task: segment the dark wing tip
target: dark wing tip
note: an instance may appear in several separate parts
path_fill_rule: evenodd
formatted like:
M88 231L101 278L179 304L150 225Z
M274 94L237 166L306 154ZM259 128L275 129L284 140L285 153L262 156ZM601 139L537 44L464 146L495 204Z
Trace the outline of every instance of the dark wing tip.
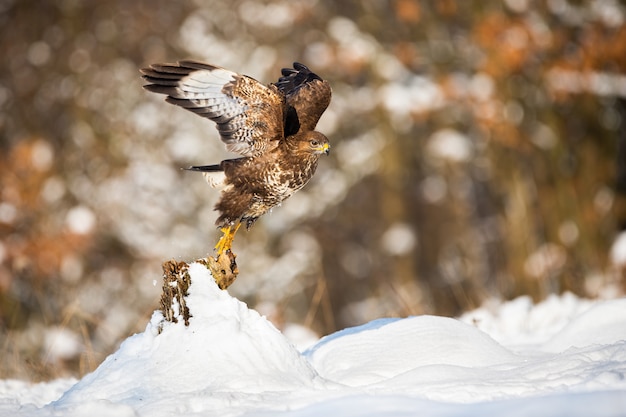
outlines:
M162 84L173 85L182 78L188 75L195 70L209 70L211 71L219 68L219 67L193 60L182 60L175 63L164 63L152 64L148 67L139 70L143 78L149 82Z
M296 71L303 72L307 72L312 73L309 68L305 65L301 63L297 62L295 62L293 63L293 67Z
M293 68L284 68L280 71L282 75L275 84L283 94L288 95L293 93L303 86L315 80L323 81L322 78L313 72L305 65L298 62L293 62Z
M142 86L144 87L143 88L148 91L160 94L164 94L168 95L172 94L175 90L175 85L152 84L147 84ZM148 80L150 82L154 82L149 80Z
M177 63L178 67L185 68L189 71L189 69L198 70L208 70L212 71L213 70L220 69L220 67L199 61L190 59L185 59L187 60L182 60Z
M183 77L189 73L189 69L182 68L178 64L166 63L161 64L153 64L148 67L140 69L141 76L148 84L144 85L143 88L148 91L160 94L170 95L174 94L179 81Z
M152 64L148 67L140 69L141 77L148 83L142 87L150 92L172 96L176 96L176 88L182 79L194 71L199 70L207 70L211 71L220 68L215 66L198 61L192 60L182 60L175 63L160 63ZM173 103L179 105L183 105L181 100Z

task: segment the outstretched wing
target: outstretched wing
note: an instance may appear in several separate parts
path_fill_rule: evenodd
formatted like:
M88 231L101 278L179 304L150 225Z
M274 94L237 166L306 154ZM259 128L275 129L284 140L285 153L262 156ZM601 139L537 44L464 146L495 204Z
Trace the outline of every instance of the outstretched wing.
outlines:
M331 98L331 88L327 81L322 80L318 75L314 73L306 66L294 61L293 69L287 68L281 69L282 77L274 84L286 97L288 108L286 115L285 130L285 136L297 133L299 131L307 131L314 130L317 123L323 113L329 105Z
M228 150L246 156L255 156L275 148L284 136L284 122L285 100L284 95L274 86L265 86L252 78L215 66L195 61L180 61L176 64L156 64L141 70L143 77L148 83L144 88L153 92L167 95L166 101L179 106L214 121L221 137Z

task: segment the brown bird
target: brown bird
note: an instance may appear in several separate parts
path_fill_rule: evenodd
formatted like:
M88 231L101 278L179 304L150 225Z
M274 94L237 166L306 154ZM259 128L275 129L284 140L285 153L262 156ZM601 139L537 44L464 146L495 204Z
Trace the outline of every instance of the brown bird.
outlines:
M249 229L258 218L305 186L314 174L320 156L329 152L330 147L327 137L314 130L319 119L330 103L331 89L328 83L300 63L293 63L293 69L284 68L278 81L266 86L250 77L202 62L186 60L173 64L155 64L140 71L148 84L143 87L153 92L167 95L166 101L184 108L214 121L220 136L229 151L241 154L241 158L227 159L216 165L194 166L187 169L202 172L213 187L223 187L220 198L215 208L220 214L216 222L223 234L216 246L218 256L230 249L236 232L243 222Z

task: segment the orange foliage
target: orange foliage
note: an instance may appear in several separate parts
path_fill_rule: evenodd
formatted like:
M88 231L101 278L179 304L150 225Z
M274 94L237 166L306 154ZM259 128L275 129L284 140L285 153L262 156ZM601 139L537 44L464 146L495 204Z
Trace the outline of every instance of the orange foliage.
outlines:
M394 5L395 14L400 21L408 23L418 23L421 18L421 6L417 1L413 0L397 0Z
M581 50L581 68L589 70L604 70L618 72L626 72L626 27L621 27L615 30L609 29L599 25L593 25L585 28L580 44Z
M12 272L3 275L11 280L26 271L49 278L58 274L65 257L70 255L79 256L89 251L90 235L78 235L65 228L63 219L55 218L59 215L56 210L50 209L42 197L42 190L46 181L54 172L51 156L42 156L40 154L49 152L48 146L43 138L29 138L17 143L0 160L0 186L3 203L16 214L0 223L0 230L4 236L2 242L5 253L1 267ZM8 283L4 283L4 289L8 289Z
M495 77L500 78L521 70L532 55L534 46L528 29L523 22L498 13L491 13L484 17L473 29L472 37L476 44L482 48L485 52L484 58L479 69Z
M456 1L452 0L441 0L434 2L434 4L438 13L444 16L452 16L456 14L458 10L458 5Z

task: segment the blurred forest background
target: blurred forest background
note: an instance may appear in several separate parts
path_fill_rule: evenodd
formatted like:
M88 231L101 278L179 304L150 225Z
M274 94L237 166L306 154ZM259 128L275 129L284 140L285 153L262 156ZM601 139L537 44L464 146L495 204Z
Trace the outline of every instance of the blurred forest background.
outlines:
M194 58L247 74L265 83L277 80L281 69L298 60L332 83L334 99L317 128L332 140L331 156L323 159L313 182L234 241L241 274L229 291L266 315L281 329L296 324L323 334L380 317L419 314L456 315L487 300L529 295L536 300L567 291L586 297L614 297L624 294L624 252L614 248L626 223L626 9L623 2L558 0L534 1L302 0L168 1L0 0L0 219L0 377L36 380L90 372L131 333L142 331L159 300L163 260L193 260L209 254L218 236L212 207L219 195L198 175L180 170L189 165L214 163L228 157L212 123L164 102L162 97L144 92L138 69L150 64Z

